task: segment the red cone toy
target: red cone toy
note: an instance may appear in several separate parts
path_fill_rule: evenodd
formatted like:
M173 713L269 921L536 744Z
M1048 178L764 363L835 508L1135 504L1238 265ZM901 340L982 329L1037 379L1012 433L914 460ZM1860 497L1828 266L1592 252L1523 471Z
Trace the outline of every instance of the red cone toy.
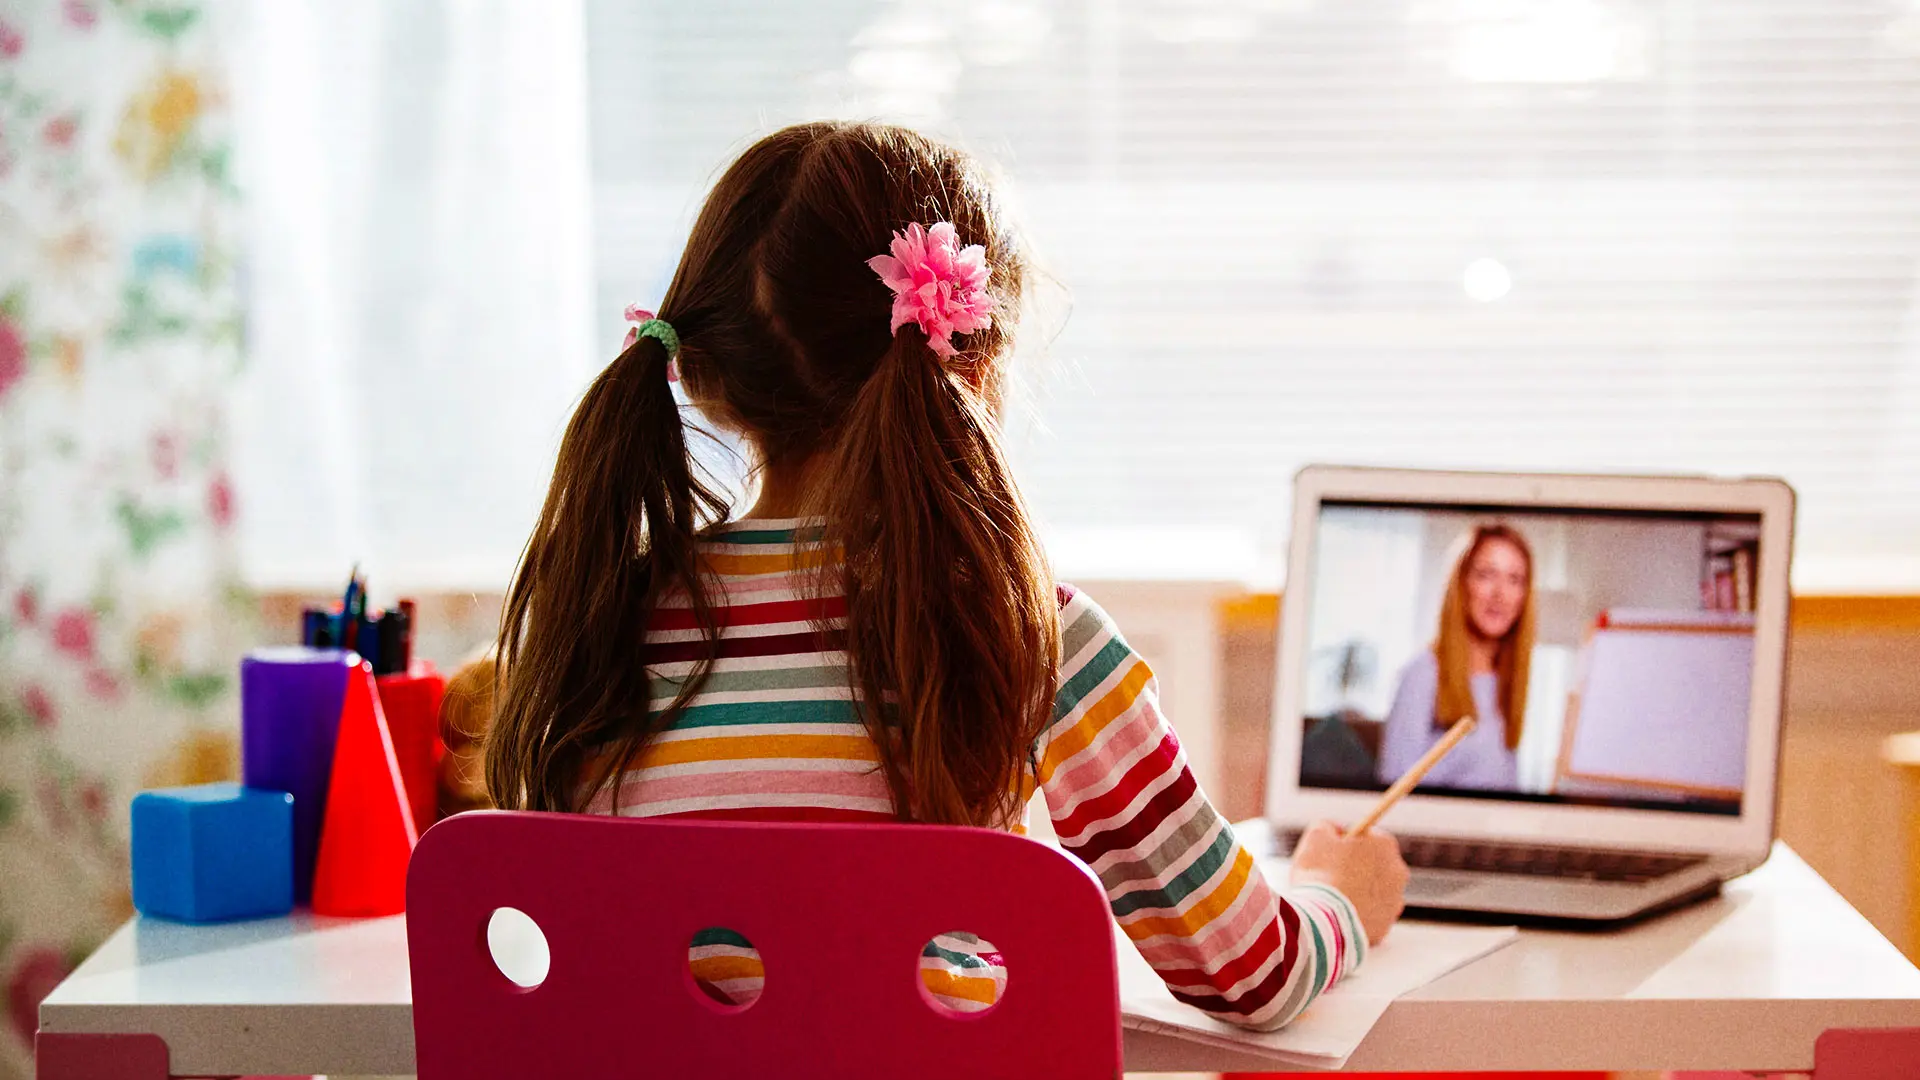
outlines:
M312 907L316 914L346 916L378 916L396 914L404 911L407 862L418 837L388 725L382 711L371 666L364 661L350 673L334 754L313 886Z

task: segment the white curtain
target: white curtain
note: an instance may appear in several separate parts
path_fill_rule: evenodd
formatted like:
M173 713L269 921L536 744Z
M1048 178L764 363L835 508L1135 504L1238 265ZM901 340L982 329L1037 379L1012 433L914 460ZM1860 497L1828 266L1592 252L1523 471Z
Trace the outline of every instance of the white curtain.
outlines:
M339 587L354 560L369 569L375 589L497 587L506 580L539 504L568 409L593 370L590 164L583 14L578 0L275 0L251 5L236 101L249 234L246 272L248 372L236 413L244 570L252 583L282 587Z

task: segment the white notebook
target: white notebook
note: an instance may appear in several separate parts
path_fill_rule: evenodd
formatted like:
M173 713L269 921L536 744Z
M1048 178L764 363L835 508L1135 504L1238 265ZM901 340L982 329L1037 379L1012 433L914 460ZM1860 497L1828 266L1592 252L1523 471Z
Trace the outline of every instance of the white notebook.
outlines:
M1278 1065L1329 1070L1342 1067L1394 999L1515 941L1515 928L1404 922L1396 925L1383 943L1373 948L1360 970L1317 999L1288 1026L1271 1033L1254 1032L1216 1020L1175 998L1116 925L1123 1026L1271 1058Z

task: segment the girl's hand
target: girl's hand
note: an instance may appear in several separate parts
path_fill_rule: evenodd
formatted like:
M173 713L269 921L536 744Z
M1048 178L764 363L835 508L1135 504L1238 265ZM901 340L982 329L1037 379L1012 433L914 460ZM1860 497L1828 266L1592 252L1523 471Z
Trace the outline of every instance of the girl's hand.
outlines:
M1355 907L1370 944L1379 944L1404 909L1404 893L1410 875L1394 837L1376 827L1358 836L1347 836L1339 827L1324 821L1316 823L1303 833L1292 857L1290 880L1295 884L1315 883L1337 888Z

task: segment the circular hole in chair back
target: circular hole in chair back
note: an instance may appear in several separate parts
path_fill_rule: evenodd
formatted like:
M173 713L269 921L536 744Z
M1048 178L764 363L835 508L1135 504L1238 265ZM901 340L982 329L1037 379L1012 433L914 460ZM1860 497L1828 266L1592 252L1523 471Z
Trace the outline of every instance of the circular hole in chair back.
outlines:
M493 911L487 924L486 937L489 952L496 967L508 980L523 988L532 989L542 984L548 976L551 959L547 940L543 932L530 916L514 907L500 907Z
M970 932L954 931L937 935L924 946L919 959L920 992L931 1008L944 1015L961 1016L982 1013L995 1007L1004 997L1008 983L1008 971L1003 957L993 944Z
M726 927L709 927L694 933L688 947L688 972L694 992L723 1011L737 1012L748 1008L758 1000L765 986L765 970L760 954L745 935Z

